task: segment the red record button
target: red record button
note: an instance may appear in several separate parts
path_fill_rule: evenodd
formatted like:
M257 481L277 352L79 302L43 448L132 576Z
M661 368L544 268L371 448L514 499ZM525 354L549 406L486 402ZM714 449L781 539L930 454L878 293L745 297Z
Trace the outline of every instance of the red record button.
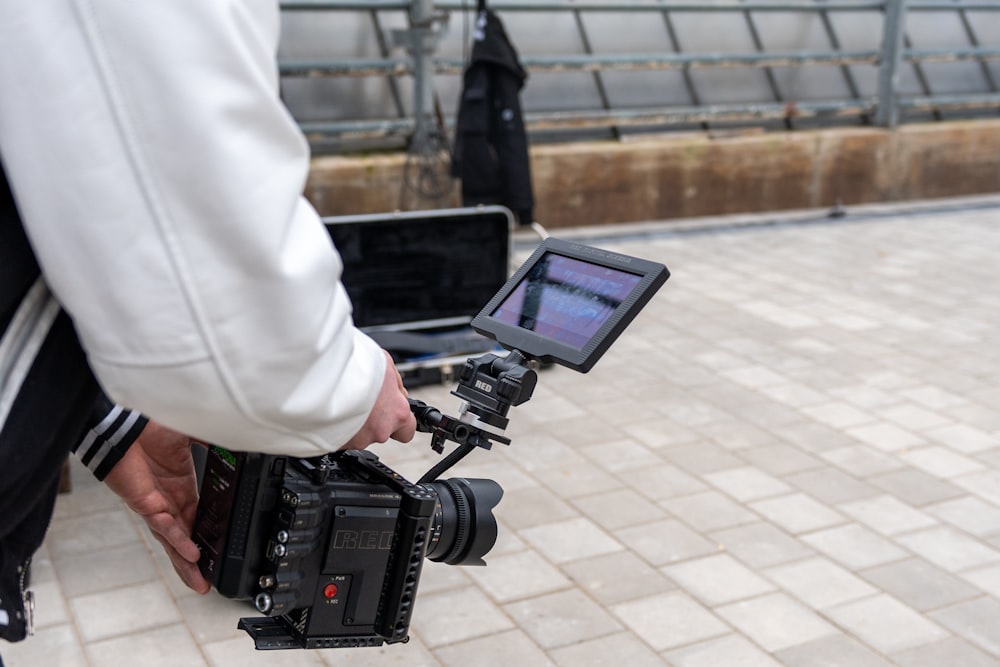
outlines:
M324 596L328 599L332 599L336 596L338 592L338 588L336 584L331 583L326 585L323 591Z

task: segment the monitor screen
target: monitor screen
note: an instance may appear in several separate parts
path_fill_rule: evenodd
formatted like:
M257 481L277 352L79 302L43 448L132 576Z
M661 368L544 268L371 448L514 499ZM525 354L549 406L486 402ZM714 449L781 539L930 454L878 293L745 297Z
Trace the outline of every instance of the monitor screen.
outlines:
M587 372L604 353L669 277L668 269L662 264L555 238L547 238L505 284L473 321L473 328L511 350L518 350L527 357L557 363L581 372Z
M578 259L546 252L490 317L508 324L532 331L541 336L579 350L586 346L640 282L641 276L610 267L591 264Z

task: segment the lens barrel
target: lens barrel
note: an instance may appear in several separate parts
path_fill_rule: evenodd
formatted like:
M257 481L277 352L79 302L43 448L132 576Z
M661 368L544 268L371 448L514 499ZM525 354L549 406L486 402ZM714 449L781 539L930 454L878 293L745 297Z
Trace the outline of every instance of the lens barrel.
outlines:
M431 526L431 537L426 555L427 559L452 565L485 565L483 558L495 544L498 532L496 520L491 511L502 498L503 490L495 481L488 479L453 478L431 482L427 484L436 494L439 501Z

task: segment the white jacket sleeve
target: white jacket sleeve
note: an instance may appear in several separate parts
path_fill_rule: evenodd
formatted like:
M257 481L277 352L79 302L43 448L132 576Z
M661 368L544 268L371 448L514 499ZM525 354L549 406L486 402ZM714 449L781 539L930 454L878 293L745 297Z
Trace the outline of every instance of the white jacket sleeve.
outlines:
M381 386L386 361L380 349L352 325L349 300L339 281L341 263L315 211L301 196L308 170L308 146L279 99L276 57L280 14L275 0L49 0L0 3L0 154L47 281L74 320L96 375L111 398L178 430L235 449L310 455L338 448L362 427Z

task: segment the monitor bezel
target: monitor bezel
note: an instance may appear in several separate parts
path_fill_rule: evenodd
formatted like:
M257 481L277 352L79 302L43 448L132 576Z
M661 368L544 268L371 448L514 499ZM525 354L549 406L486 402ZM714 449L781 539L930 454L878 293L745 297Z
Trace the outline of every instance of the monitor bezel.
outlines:
M666 265L569 241L549 237L538 246L529 258L511 277L472 321L472 328L510 350L518 350L526 356L544 362L553 362L583 373L588 372L604 354L668 278L670 274ZM553 254L639 276L639 282L588 342L578 349L492 317L494 313L517 288L527 275L546 254Z

